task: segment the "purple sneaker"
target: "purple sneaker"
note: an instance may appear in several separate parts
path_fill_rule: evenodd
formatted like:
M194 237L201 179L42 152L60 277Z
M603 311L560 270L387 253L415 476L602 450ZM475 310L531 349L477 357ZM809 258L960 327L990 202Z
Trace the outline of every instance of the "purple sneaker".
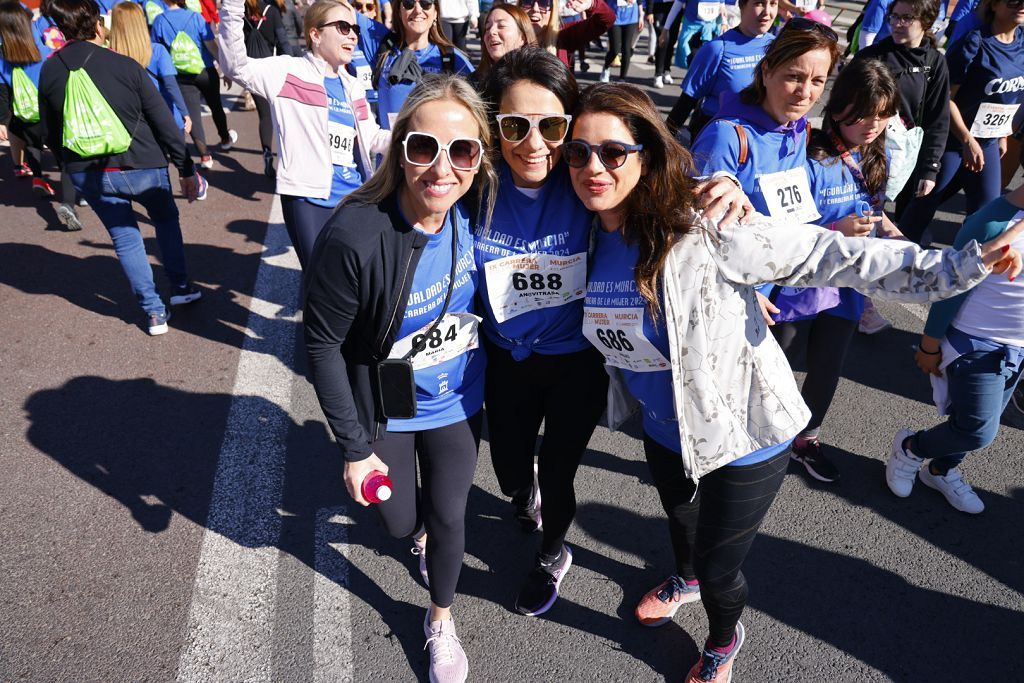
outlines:
M527 616L537 616L546 612L552 607L557 599L560 585L562 581L572 564L572 552L568 545L563 545L560 557L553 564L544 564L538 556L538 563L528 576L516 600L516 608L518 612Z

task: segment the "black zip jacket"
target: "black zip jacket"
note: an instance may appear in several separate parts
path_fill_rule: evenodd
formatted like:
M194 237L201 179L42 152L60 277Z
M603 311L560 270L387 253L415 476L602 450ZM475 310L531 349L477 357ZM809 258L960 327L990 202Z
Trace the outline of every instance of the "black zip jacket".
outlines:
M949 73L944 57L926 38L918 49L897 45L888 37L856 53L855 59L876 59L887 65L896 80L900 96L900 113L903 118L924 129L924 134L914 177L920 180L935 180L939 170L941 157L946 147L949 130Z
M47 144L69 172L116 168L135 169L166 168L169 159L183 178L194 175L192 158L187 153L184 140L165 101L151 81L146 71L134 60L89 42L72 41L47 59L41 71L39 88L41 124L45 127ZM104 157L83 158L63 147L63 110L69 70L83 66L85 70L132 138L130 147L122 154Z
M394 196L379 205L347 204L334 213L325 225L317 241L306 274L306 301L304 311L304 332L312 382L329 425L346 460L359 461L368 458L386 420L377 410L377 391L371 378L374 365L388 356L395 341L405 313L414 274L428 237L410 226L403 217Z

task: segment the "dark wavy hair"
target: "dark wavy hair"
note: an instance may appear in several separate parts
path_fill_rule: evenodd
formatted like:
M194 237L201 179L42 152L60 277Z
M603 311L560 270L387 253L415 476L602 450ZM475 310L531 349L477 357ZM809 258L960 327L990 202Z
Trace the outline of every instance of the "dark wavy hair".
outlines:
M824 114L822 128L813 134L809 145L808 156L813 159L841 163L840 154L832 138L832 132L842 140L840 125L875 116L890 117L897 113L899 102L899 94L897 85L886 65L877 60L854 60L841 71L834 82ZM888 177L888 165L885 148L885 136L884 131L876 139L861 148L860 166L865 178L866 190L873 198L884 190Z
M671 134L651 98L642 90L631 84L597 84L584 90L574 113L574 123L586 113L605 113L617 117L629 130L636 143L643 145L641 157L645 172L624 202L621 234L626 241L638 245L640 254L633 274L640 292L652 316L656 320L660 314L659 289L660 277L670 250L681 236L699 229L694 212L697 208L695 189L696 168L691 155Z

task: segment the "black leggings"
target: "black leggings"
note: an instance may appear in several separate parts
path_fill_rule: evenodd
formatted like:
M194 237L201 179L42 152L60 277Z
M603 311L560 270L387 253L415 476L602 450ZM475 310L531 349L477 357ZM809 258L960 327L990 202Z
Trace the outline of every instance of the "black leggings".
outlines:
M770 328L792 366L801 347L796 341L806 337L806 374L801 393L812 414L809 422L802 433L806 436L816 436L834 397L849 345L859 322L822 313L812 319L778 323Z
M609 69L617 54L621 52L620 73L620 79L624 80L627 76L633 49L633 41L637 31L637 23L612 26L609 32L609 49L605 58L604 68Z
M574 353L555 355L532 354L521 362L514 361L510 352L488 343L485 395L492 462L502 492L520 504L527 500L532 489L534 453L542 419L546 428L538 456L538 474L542 503L542 536L541 553L550 556L559 553L576 511L574 480L582 456L605 406L608 380L600 354L593 348Z
M252 95L259 121L259 136L262 150L267 153L272 149L273 137L273 127L271 110L269 102L264 98L255 94Z
M662 76L670 71L675 51L675 45L677 41L684 13L680 12L673 24L669 28L669 34L668 39L664 45L659 44L656 48L655 55L655 76ZM656 37L660 35L664 27L664 23L672 6L673 2L658 2L655 6L654 24Z
M16 117L11 116L9 127L10 134L22 139L25 143L24 162L30 168L35 178L44 178L41 159L42 151L45 144L42 124L38 122L31 124L27 124ZM76 192L70 178L62 170L60 187L61 197L61 203L74 206L76 199Z
M191 120L191 136L201 156L208 156L209 152L202 122L200 96L210 108L212 117L221 140L228 140L229 132L225 112L222 105L220 95L220 80L216 70L212 67L208 67L198 74L185 74L179 73L176 77Z
M399 538L409 537L423 529L427 531L426 560L431 601L439 607L446 608L452 605L463 562L465 546L465 515L468 496L474 477L482 420L480 412L470 418L444 427L416 432L388 432L373 444L374 453L387 465L394 488L393 497L375 506L389 534ZM417 461L419 465L422 488L417 488Z
M455 47L464 52L468 52L467 47L467 39L469 26L468 22L453 23L441 20L441 25L444 35L452 42Z
M723 466L701 478L699 488L684 473L681 456L644 435L644 449L654 483L668 517L670 536L676 560L676 572L685 579L699 581L702 601L709 620L709 641L712 646L725 647L731 643L737 623L747 602L748 586L741 568L753 541L784 479L789 459L787 451L761 463L739 467Z
M333 209L308 202L301 198L289 195L281 195L282 213L286 228L303 270L305 269L310 260L315 243L323 227L333 212Z

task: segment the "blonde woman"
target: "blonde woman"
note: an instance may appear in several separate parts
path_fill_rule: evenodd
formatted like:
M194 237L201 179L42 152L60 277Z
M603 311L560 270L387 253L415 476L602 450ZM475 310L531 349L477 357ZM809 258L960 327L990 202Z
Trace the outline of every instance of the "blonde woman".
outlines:
M394 495L375 506L388 532L394 537L414 537L426 552L424 578L429 585L431 603L423 622L432 681L464 682L469 664L455 631L451 610L464 556L466 503L473 481L481 428L485 358L478 337L475 297L479 280L469 216L458 201L476 185L478 196L494 197L495 173L485 152L491 143L486 106L468 82L456 76L427 74L409 95L394 124L394 134L382 166L369 181L344 201L325 227L308 270L304 333L314 388L345 461L344 481L353 500L367 506L360 484L375 470L389 474ZM417 468L422 487L417 491Z
M162 44L151 42L144 11L139 4L128 2L123 2L114 6L111 12L111 27L109 35L109 47L113 51L131 58L143 67L167 103L179 128L187 135L191 129L191 122L185 102L177 82L175 69L168 51Z
M220 44L220 65L226 76L269 103L280 156L275 186L281 197L285 223L303 268L307 265L319 232L339 201L371 176L375 157L387 149L390 133L380 129L371 113L362 84L346 69L353 57L359 32L353 7L337 0L318 0L306 11L303 25L308 54L300 58L284 54L255 60L247 55L243 29L244 0L224 0L221 6Z

